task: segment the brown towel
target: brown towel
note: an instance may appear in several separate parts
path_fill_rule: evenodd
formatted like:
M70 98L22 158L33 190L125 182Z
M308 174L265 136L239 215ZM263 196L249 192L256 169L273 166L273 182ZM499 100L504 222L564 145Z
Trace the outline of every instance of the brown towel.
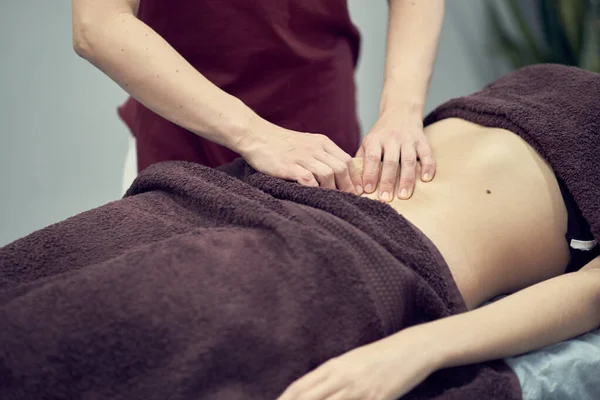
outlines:
M434 247L419 231L387 205L335 191L303 187L256 173L241 160L219 171L188 163L165 163L148 168L134 183L127 197L43 229L0 249L0 399L13 399L275 399L289 383L330 358L414 324L464 311L465 307L446 266ZM410 399L520 399L518 381L503 362L440 370L405 398Z

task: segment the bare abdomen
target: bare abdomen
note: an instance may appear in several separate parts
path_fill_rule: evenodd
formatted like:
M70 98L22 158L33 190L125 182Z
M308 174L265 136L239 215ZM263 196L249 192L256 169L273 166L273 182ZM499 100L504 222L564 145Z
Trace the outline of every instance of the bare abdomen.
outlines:
M568 249L565 237L567 217L562 197L552 170L531 147L516 135L506 130L486 128L457 119L447 119L430 126L425 130L437 160L437 175L431 183L418 182L415 192L410 200L394 200L390 205L424 232L438 248L445 259L469 308L473 308L488 299L500 294L512 292L562 273L568 262Z

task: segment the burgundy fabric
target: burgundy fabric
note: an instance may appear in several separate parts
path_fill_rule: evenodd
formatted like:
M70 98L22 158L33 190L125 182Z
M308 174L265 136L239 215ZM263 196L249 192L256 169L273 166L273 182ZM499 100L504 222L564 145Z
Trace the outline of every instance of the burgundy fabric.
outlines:
M0 249L0 397L4 400L57 399L255 400L275 399L291 382L332 357L391 334L407 326L448 316L467 309L444 261L429 239L386 204L333 190L305 187L256 173L241 160L221 171L186 162L172 162L153 165L140 174L125 198L43 229ZM405 399L457 399L519 400L520 386L506 364L496 362L437 371Z
M354 72L359 50L359 33L350 20L346 0L311 0L293 1L271 0L141 0L139 17L165 39L201 73L220 88L240 99L262 117L280 126L297 131L325 134L352 156L359 146L359 128L356 110ZM139 171L158 161L175 160L186 160L213 167L232 161L237 156L234 152L199 137L167 121L146 108L131 97L118 111L137 140L138 164Z
M600 242L600 74L574 67L554 64L540 64L520 69L498 80L475 94L451 100L435 109L425 120L425 126L446 118L459 118L485 126L507 129L523 138L547 161L559 178L563 180L581 210L583 216L589 223L594 237Z

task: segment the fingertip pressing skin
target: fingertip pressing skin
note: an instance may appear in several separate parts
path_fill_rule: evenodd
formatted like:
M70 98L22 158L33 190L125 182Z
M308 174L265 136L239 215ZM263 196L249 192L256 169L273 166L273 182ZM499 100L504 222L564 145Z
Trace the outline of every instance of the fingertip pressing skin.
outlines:
M407 145L402 147L401 158L400 178L399 189L399 199L406 199L410 198L414 189L416 174L417 176L417 153L413 145Z
M435 159L432 154L430 146L428 142L421 142L417 147L417 152L420 163L422 170L421 180L424 182L430 182L434 178L436 170L436 163Z
M351 158L350 158L346 165L350 180L352 186L354 190L353 193L360 196L363 192L362 182L362 178L359 172L357 171Z
M384 161L383 164L381 177L380 182L380 198L384 201L389 202L393 200L394 194L394 187L397 180L398 173L398 169L399 165L397 160L392 160L388 161Z
M361 194L369 194L374 193L376 189L376 185L373 185L369 179L368 174L365 174L365 170L367 162L366 162L364 157L359 155L358 154L363 154L359 151L360 152L356 154L358 155L352 159L352 163L355 171L356 171L357 175L362 177L362 185L361 190L362 188Z
M402 189L399 185L399 180L401 169L397 173L397 178L396 180L398 187L391 190L390 193L397 193L397 198L404 200L410 199L414 193L415 190L406 189L403 194ZM353 164L354 168L358 173L362 173L364 168L365 162L363 158L357 157L353 159ZM363 194L370 195L374 193L378 193L377 197L368 196L370 198L385 202L389 202L394 200L393 196L389 201L385 201L382 195L377 192L379 185L376 186L372 192L368 192L365 190ZM415 171L417 175L422 176L422 168L418 162L415 167Z
M424 164L421 160L420 164L421 166L421 170L422 182L428 182L432 181L435 175L436 170L435 172L436 167L434 162L430 164Z
M365 192L369 194L375 192L378 185L377 184L378 177L380 176L380 162L375 160L375 158L371 159L367 158L364 165L363 174L363 180L365 183Z
M362 175L364 187L364 191L369 194L373 193L377 188L381 170L380 171L381 161L382 147L380 143L376 141L370 140L370 142L367 136L363 142L364 152L363 150L364 158L363 172Z

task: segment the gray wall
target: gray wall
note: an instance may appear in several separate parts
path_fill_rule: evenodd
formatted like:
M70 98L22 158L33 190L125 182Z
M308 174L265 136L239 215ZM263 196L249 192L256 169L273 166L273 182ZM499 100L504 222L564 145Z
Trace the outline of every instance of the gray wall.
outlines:
M19 0L0 2L0 168L0 246L49 224L116 199L120 196L121 174L126 149L127 131L116 117L115 108L127 97L118 86L73 53L71 46L70 1ZM447 13L427 109L448 99L474 91L501 73L493 70L488 51L488 40L480 2L469 0L447 0ZM377 117L384 58L387 1L382 0L349 0L352 15L363 35L363 47L357 77L359 92L359 110L364 130L368 130Z
M426 108L426 112L431 111L436 106L451 98L468 94L480 89L483 85L495 79L509 70L491 53L490 34L487 29L483 2L492 0L446 0L446 11L433 78L431 84ZM363 131L368 131L377 118L379 102L383 81L385 46L385 39L387 28L387 0L349 0L350 9L352 18L361 30L362 38L361 56L357 73L357 82L359 94L359 111L362 123Z

